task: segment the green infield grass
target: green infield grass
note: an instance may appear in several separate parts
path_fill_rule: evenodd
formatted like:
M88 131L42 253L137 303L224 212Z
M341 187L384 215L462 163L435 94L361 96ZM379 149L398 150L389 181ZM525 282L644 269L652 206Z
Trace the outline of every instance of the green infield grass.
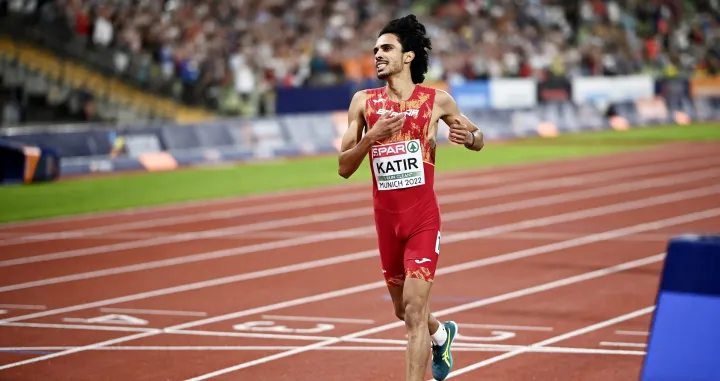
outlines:
M370 169L366 160L351 179L345 180L337 175L337 155L211 167L183 169L169 172L135 173L64 180L52 183L0 187L0 223L100 211L118 210L127 208L250 194L314 187L370 180ZM521 163L558 160L573 157L607 154L640 149L664 143L687 141L720 141L720 124L698 124L683 126L660 126L619 131L586 132L562 135L554 138L533 138L501 142L489 142L481 152L472 152L458 146L444 145L437 148L437 172L444 172Z

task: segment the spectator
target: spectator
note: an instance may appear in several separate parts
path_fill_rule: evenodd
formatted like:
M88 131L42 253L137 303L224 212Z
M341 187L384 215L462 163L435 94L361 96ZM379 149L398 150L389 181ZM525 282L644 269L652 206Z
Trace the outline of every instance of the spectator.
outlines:
M361 84L376 80L371 50L377 31L394 16L411 12L419 15L433 37L433 51L428 79L455 83L477 79L501 77L542 78L581 75L619 75L644 72L675 76L714 75L720 71L720 49L712 48L720 45L720 6L717 0L420 0L192 0L167 0L160 2L145 0L98 2L87 0L63 0L71 3L64 11L72 14L73 30L80 36L89 34L93 43L119 52L115 58L119 72L150 58L143 75L178 84L181 100L191 104L207 103L213 97L216 107L222 97L224 105L247 105L247 113L270 112L274 88L288 86L321 86L347 82ZM236 98L227 93L227 71L231 75Z
M109 46L113 40L114 36L114 27L110 20L110 9L107 7L103 7L98 13L98 14L94 21L92 40L94 44L105 47Z

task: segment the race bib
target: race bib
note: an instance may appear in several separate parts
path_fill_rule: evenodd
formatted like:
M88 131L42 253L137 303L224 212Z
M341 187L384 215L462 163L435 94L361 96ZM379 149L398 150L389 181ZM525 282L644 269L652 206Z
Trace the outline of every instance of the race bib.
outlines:
M372 166L379 190L387 190L408 188L425 184L425 179L420 140L417 139L409 141L373 146L371 150Z

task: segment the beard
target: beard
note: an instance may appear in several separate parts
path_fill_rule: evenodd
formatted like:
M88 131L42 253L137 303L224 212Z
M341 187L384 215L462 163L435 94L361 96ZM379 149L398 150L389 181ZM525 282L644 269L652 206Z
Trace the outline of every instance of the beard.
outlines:
M393 64L389 62L382 72L377 72L377 78L381 80L384 80L390 77L395 74L399 73L402 69L402 68L397 65L391 66Z

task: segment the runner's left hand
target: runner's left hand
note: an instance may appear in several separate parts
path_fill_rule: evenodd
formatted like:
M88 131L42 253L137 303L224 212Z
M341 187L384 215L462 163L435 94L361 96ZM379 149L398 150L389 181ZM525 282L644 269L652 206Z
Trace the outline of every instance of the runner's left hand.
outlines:
M457 118L455 118L453 123L449 125L450 130L449 135L449 140L454 143L462 145L472 143L472 137L465 124L464 124Z

